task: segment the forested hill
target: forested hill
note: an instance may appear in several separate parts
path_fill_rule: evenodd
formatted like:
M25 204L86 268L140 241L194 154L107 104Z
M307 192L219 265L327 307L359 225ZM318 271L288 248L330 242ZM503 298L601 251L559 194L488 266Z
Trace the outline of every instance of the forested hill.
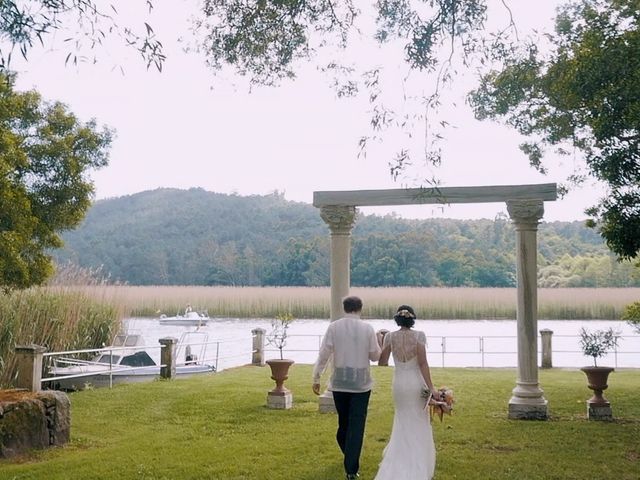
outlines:
M245 196L219 194L200 190L160 189L96 202L79 228L64 235L65 248L55 253L58 263L69 261L84 267L100 267L114 279L135 285L327 285L329 276L329 229L320 218L318 210L309 204L287 201L283 195ZM515 233L507 217L493 220L462 220L442 219L414 220L369 215L359 217L353 232L352 263L352 284L359 286L515 286ZM638 272L628 263L619 264L609 253L597 233L578 222L541 223L539 231L540 286L640 286Z

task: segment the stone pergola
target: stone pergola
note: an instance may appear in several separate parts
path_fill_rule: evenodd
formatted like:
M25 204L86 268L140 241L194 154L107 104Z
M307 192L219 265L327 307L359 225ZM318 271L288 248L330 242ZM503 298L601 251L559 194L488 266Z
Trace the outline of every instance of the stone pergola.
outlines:
M399 189L343 191L315 191L313 204L320 209L320 215L329 226L331 238L330 282L331 288L331 321L342 317L342 299L350 293L350 265L351 233L356 217L356 206L382 206L428 204L477 203L505 202L516 231L517 286L517 379L509 404L509 417L517 419L548 419L548 404L538 383L537 350L537 227L544 214L544 202L557 200L557 188L555 183L548 184Z

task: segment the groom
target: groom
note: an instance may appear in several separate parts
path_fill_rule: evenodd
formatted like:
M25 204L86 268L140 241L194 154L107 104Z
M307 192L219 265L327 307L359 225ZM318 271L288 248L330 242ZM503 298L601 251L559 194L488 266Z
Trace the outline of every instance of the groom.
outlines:
M347 480L358 478L359 460L362 447L367 411L372 385L370 373L370 361L378 361L381 351L373 327L363 322L360 318L363 305L361 298L350 296L343 299L344 317L331 323L323 339L318 358L313 369L313 393L320 395L320 378L329 360L333 355L333 370L327 387L332 393L338 416L337 442L344 456L344 465Z

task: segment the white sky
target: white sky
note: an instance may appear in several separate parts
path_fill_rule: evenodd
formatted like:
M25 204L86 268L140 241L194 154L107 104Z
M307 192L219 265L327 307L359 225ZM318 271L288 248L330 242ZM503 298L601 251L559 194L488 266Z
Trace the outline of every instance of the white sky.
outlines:
M157 1L150 22L164 43L168 57L162 73L146 69L135 51L108 47L99 55L99 63L64 67L65 50L32 51L28 63L14 63L18 89L36 88L47 100L61 100L83 120L94 119L117 130L109 166L94 174L97 199L125 195L161 187L201 187L210 191L248 195L284 191L286 199L311 203L313 191L371 189L416 186L412 181L393 182L388 167L390 156L401 146L402 138L390 137L383 145L368 151L367 158L357 157L359 137L368 134L368 106L360 100L338 99L328 85L328 78L310 68L304 69L299 78L278 88L256 88L249 94L246 87L233 86L229 78L214 77L200 56L184 53L175 38L189 35L187 17L195 12L194 0ZM474 82L466 78L460 88L449 94L459 105L458 109L447 109L445 118L457 127L446 132L442 167L432 172L424 171L425 178L434 175L446 186L516 184L562 182L570 164L543 177L532 169L517 147L521 140L511 129L488 122L477 122L464 104L464 95ZM491 218L507 209L501 204L396 207L392 210L405 217ZM584 219L583 209L596 202L600 189L592 185L573 192L558 202L546 202L545 221ZM530 26L551 28L554 10L559 0L510 0L521 37ZM368 212L389 213L390 207L364 210ZM127 23L127 12L121 11L120 24ZM115 61L124 68L125 74L113 68ZM127 4L122 0L114 2L122 7ZM393 57L386 61L393 67Z

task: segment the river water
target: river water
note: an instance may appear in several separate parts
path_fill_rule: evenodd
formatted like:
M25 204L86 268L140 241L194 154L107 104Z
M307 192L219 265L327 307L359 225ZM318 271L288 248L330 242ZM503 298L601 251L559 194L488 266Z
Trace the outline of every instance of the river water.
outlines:
M515 367L517 363L516 320L418 320L414 328L425 332L427 336L428 359L431 367ZM268 319L215 319L200 327L161 325L156 319L140 318L130 318L125 321L125 329L130 333L141 333L148 347L158 347L158 339L165 337L175 337L179 339L185 332L199 331L207 334L206 346L193 347L200 358L217 363L219 370L251 363L252 329L262 328L269 332L272 322ZM538 330L549 329L553 331L553 367L579 367L591 364L592 360L581 353L578 333L582 327L592 331L612 327L622 335L617 349L598 360L598 364L623 368L640 368L640 337L627 322L616 321L538 320ZM289 328L287 343L284 349L284 356L300 363L314 363L320 343L329 321L305 319L294 321ZM364 320L376 329L394 330L398 328L393 320ZM279 358L279 353L276 348L267 344L266 358ZM159 362L160 348L149 348L149 354Z

